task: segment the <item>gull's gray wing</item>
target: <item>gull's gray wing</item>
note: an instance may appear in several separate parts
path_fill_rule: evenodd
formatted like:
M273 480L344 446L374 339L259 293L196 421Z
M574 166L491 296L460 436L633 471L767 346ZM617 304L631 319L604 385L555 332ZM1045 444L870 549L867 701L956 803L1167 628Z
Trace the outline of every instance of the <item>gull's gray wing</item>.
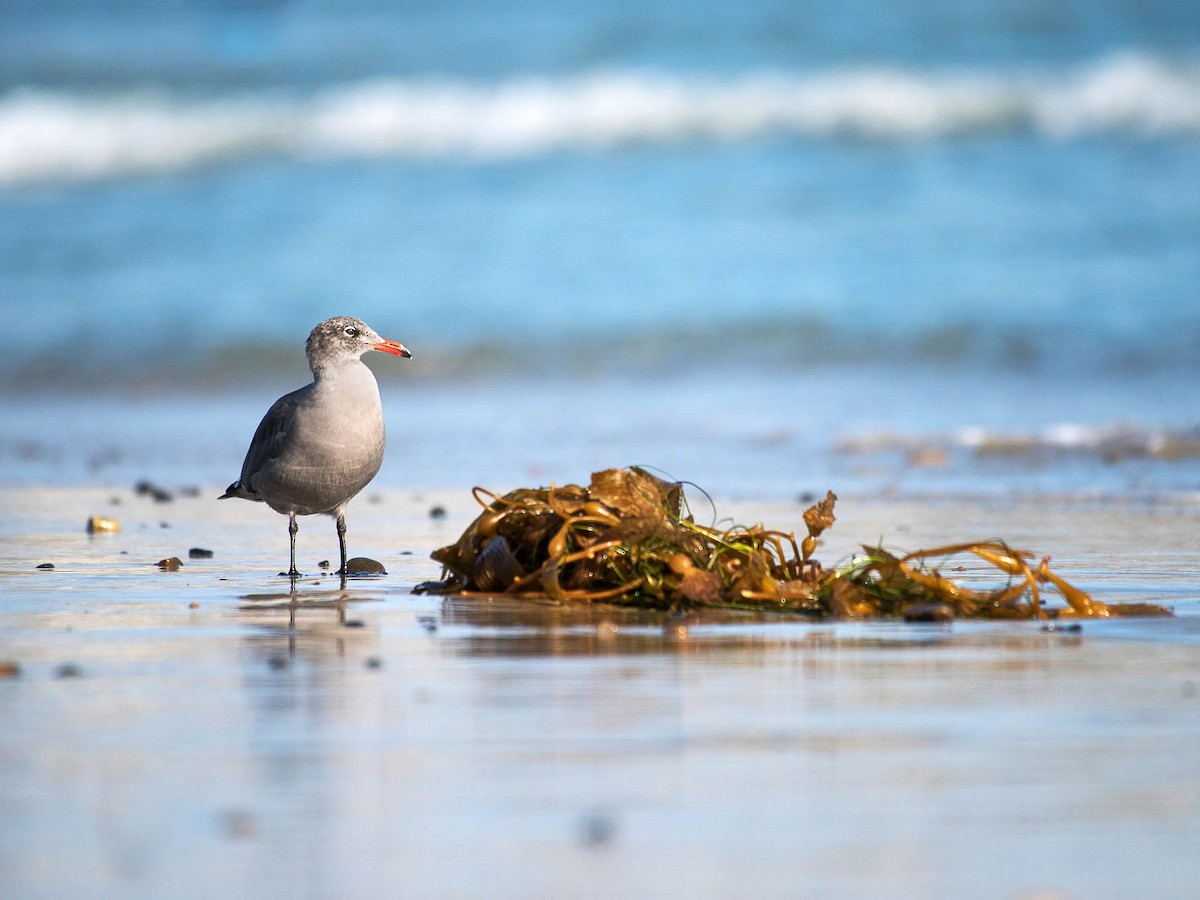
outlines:
M240 479L229 486L221 498L238 497L254 500L262 499L254 489L254 476L282 454L293 428L297 411L313 386L309 385L281 397L271 406L258 425L246 454L241 471Z

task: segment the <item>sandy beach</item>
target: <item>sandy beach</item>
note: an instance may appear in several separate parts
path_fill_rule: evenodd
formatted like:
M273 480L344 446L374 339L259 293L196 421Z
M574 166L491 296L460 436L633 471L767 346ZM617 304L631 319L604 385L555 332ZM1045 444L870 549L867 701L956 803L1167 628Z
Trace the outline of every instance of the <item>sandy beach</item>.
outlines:
M1200 826L1200 597L1194 574L1200 506L1194 498L1005 500L844 497L820 557L834 563L864 541L913 548L972 537L997 537L1054 556L1057 570L1102 599L1164 603L1177 611L1173 619L1085 621L1079 631L1046 630L1042 623L922 625L644 612L412 595L412 585L440 574L428 553L456 536L477 511L468 491L368 491L350 507L350 553L380 559L390 574L339 588L332 576L303 579L293 628L289 628L286 521L257 504L216 502L217 487L162 503L123 488L10 488L0 529L0 661L16 666L0 683L0 879L5 897L413 896L418 897L818 896L1068 898L1195 897L1200 885L1190 843ZM716 500L722 516L798 529L799 504ZM300 569L312 573L338 549L331 520L301 520ZM119 534L87 535L84 523L95 514L120 520ZM159 571L156 561L180 556L179 571ZM213 550L212 559L189 559L192 547Z

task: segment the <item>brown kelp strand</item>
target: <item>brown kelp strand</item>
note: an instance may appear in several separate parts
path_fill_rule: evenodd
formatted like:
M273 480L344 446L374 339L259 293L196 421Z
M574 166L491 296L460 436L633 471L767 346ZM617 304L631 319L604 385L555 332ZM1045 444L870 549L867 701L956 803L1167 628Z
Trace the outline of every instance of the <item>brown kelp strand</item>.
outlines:
M576 484L515 490L499 497L479 487L473 493L484 510L456 541L431 554L444 567L443 580L418 586L420 592L505 595L569 602L599 602L669 609L697 606L790 611L823 617L917 617L933 603L944 617L1047 618L1169 614L1164 608L1147 604L1103 604L1050 570L1049 560L995 541L956 544L898 555L881 547L864 547L862 555L829 571L813 556L822 533L835 523L833 492L803 512L805 535L798 541L795 534L758 525L723 528L698 524L687 508L682 485L659 478L639 468L595 472L587 488ZM953 558L970 558L997 572L1004 582L996 587L970 587L943 574Z

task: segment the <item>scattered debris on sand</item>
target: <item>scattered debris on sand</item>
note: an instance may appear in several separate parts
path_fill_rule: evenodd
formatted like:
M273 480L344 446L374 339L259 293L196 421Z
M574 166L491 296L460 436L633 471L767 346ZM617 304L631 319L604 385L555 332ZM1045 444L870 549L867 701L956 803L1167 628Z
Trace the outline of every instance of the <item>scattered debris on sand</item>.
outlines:
M120 532L120 523L115 519L98 516L93 516L88 519L87 526L87 532L90 534L114 534Z

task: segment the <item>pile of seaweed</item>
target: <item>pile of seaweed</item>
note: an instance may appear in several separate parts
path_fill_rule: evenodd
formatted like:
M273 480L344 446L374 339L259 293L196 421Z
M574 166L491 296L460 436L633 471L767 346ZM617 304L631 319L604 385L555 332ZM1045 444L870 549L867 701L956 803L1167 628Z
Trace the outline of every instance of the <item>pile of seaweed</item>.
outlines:
M606 470L592 475L590 484L515 490L500 497L477 487L473 494L484 509L455 543L431 554L444 567L443 580L418 586L418 592L501 595L673 609L699 607L786 610L822 617L905 617L911 619L1105 617L1123 615L1170 615L1164 608L1148 604L1104 604L1064 580L1049 568L1049 560L995 541L956 544L897 555L878 546L863 546L863 554L829 571L813 555L821 534L833 525L836 496L831 492L804 512L805 537L760 526L719 528L698 524L688 510L681 483L666 481L640 468ZM944 576L934 562L969 555L995 567L1006 579L991 589L968 588ZM1067 605L1047 605L1045 587L1052 587Z

